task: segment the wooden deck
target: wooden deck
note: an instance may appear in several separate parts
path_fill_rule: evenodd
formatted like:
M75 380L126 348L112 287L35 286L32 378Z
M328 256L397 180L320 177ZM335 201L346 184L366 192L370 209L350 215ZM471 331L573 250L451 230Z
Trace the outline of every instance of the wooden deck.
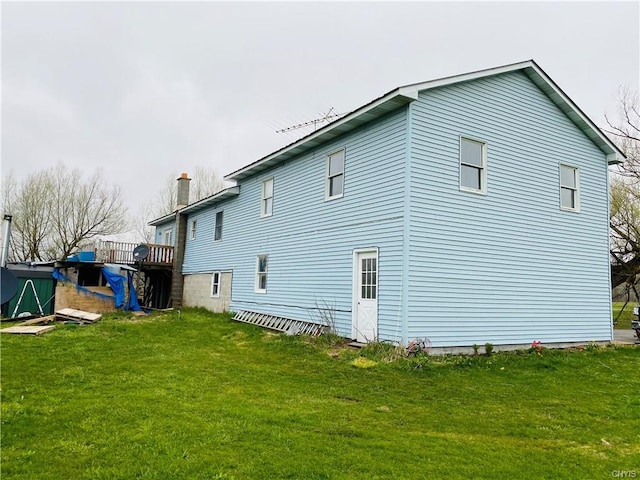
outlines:
M133 257L133 251L139 244L135 243L108 241L101 241L95 244L95 261L107 263L130 264L132 265L137 263ZM146 244L149 248L149 255L144 260L144 264L149 265L172 265L173 261L173 246L153 244Z

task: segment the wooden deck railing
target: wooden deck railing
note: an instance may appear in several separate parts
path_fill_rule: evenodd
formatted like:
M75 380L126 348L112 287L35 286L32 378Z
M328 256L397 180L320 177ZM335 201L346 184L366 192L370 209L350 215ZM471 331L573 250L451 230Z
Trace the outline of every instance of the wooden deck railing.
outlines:
M128 264L132 264L136 263L133 257L133 250L140 244L134 243L99 240L95 246L95 260L98 262ZM171 265L173 261L173 246L153 244L146 244L149 248L149 255L144 259L144 263L161 264Z

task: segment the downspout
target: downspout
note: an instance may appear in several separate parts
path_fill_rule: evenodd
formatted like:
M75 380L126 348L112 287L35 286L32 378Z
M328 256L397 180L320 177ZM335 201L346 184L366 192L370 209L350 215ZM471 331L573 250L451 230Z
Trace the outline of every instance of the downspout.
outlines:
M0 266L5 268L8 262L9 250L11 231L12 215L4 214L3 223L3 230L2 252L0 260Z

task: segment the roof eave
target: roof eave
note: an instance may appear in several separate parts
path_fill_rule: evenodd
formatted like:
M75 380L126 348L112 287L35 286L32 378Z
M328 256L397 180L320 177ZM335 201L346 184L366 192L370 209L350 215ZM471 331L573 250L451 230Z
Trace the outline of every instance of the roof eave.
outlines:
M171 220L175 218L176 211L175 213L175 211L171 213L158 218L151 221L147 223L147 225L152 226L157 226L166 223Z
M626 158L624 154L551 79L532 59L502 66L404 86L396 89L319 130L281 149L226 176L224 180L239 181L276 165L334 138L386 113L409 103L418 98L420 91L505 73L522 70L578 128L594 142L606 156L608 164L621 163Z
M609 165L621 163L626 159L625 155L602 131L562 90L535 62L531 61L529 67L524 69L525 73L578 128L591 139L594 144L606 155L606 159Z
M240 186L233 186L218 192L203 199L197 201L189 205L178 208L176 211L154 220L148 222L148 226L156 226L164 224L175 219L176 213L183 214L192 213L207 207L212 204L217 203L233 196L237 196L240 190Z
M539 87L563 113L594 142L607 157L607 163L612 164L622 163L626 158L624 154L588 117L562 90L542 69L533 59L525 61L488 69L452 76L403 87L399 90L425 90L500 74L521 70Z
M249 176L258 173L337 137L389 112L397 109L417 99L417 91L405 90L398 88L341 118L319 130L283 148L224 177L227 181L240 181Z
M215 194L200 200L181 209L179 212L181 214L193 213L214 204L235 196L239 195L240 191L240 186L234 186L223 190Z
M609 153L606 158L608 163L608 165L615 165L619 164L624 163L625 156L624 155L622 160L617 153Z

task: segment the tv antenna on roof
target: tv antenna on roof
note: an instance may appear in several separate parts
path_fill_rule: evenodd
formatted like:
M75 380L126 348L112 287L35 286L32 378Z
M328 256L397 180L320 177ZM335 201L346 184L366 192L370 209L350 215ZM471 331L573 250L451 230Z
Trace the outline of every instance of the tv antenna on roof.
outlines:
M311 126L313 126L315 132L318 128L318 124L319 125L326 122L329 123L334 119L341 117L345 115L345 113L334 113L334 107L331 107L328 112L321 117L316 119L305 122L282 129L276 131L276 133L285 133L294 130Z

